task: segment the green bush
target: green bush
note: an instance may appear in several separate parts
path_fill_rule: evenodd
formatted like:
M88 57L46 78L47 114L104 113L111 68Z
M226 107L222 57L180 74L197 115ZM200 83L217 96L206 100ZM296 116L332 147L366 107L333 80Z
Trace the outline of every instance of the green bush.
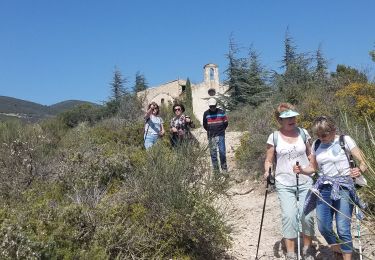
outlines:
M25 125L13 122L0 123L1 152L0 158L5 167L1 167L0 228L0 258L5 259L23 258L30 259L123 259L135 258L140 259L164 258L187 259L213 259L220 258L225 254L224 249L230 247L229 230L213 203L216 196L215 183L211 181L208 172L209 166L204 156L205 150L188 145L172 150L166 137L146 152L143 148L142 128L144 123L127 122L117 117L99 122L92 126L84 121L73 128L67 128L58 119L33 125ZM27 171L28 167L31 162L32 171Z
M247 131L242 137L239 148L236 150L235 157L238 167L245 171L248 176L256 177L263 172L263 164L265 157L265 153L267 145L266 142L268 137L273 131L277 129L278 125L274 119L273 113L274 109L270 102L265 102L255 109L249 106L242 109L240 112L234 111L229 115L230 120L229 122L239 128L238 130ZM241 115L243 115L244 119L240 120Z

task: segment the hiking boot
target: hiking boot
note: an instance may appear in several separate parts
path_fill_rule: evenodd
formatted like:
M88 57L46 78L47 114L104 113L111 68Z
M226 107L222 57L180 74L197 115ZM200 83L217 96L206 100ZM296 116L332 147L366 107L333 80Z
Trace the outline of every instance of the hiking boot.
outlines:
M288 260L297 260L297 255L293 252L289 252L285 255L285 259Z

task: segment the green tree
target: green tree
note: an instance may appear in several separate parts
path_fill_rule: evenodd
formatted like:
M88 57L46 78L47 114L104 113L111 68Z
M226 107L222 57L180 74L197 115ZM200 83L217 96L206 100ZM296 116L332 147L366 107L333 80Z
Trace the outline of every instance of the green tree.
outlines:
M319 46L318 50L316 52L316 62L317 64L316 69L316 73L326 75L328 66L327 67L327 62L323 55L321 46Z
M287 28L284 41L284 49L285 49L283 58L282 62L283 62L282 68L283 66L287 72L291 65L295 63L297 55L296 50L297 48L293 41L293 39L290 35L289 30L289 28Z
M372 49L369 53L373 61L375 62L375 48L373 51Z
M122 75L119 69L115 68L114 74L113 76L113 80L110 84L111 88L111 99L114 100L119 101L121 97L125 92L124 84L126 83L126 79L122 77Z
M292 42L294 41L287 30L284 42L284 49L285 47L284 56L282 62L282 68L285 68L285 72L282 74L275 73L273 79L274 77L274 84L279 90L283 100L285 100L293 104L296 104L302 99L304 91L310 88L313 81L313 74L310 68L311 64L311 58L309 58L307 54L301 53L296 53L297 46Z
M316 66L314 74L314 82L320 86L327 86L328 84L329 79L328 76L329 75L328 70L327 60L324 57L321 46L321 44L315 54L316 64Z
M249 63L246 82L247 87L240 92L242 96L245 101L245 103L253 106L257 106L261 103L264 102L269 95L271 91L270 87L266 83L268 72L264 68L260 62L258 53L252 48L250 48L249 57Z
M135 93L146 90L148 87L147 80L146 82L145 76L138 71L136 74L135 79L135 86L134 84L133 90Z
M228 90L226 94L222 96L223 102L227 108L231 109L235 109L238 105L246 102L242 94L244 89L248 89L247 76L248 71L246 59L242 58L237 58L238 52L239 54L239 49L237 45L234 41L233 36L231 36L229 44L229 51L227 55L228 63L228 69L224 72L227 76L226 84L229 86Z
M353 83L367 83L368 81L367 77L365 73L361 72L354 68L340 64L338 64L336 70L336 72L331 73L331 77L336 81L337 87L337 88L341 88Z
M185 102L186 108L191 109L189 110L193 111L193 107L192 92L190 80L191 79L187 78L185 90L186 94L186 98Z

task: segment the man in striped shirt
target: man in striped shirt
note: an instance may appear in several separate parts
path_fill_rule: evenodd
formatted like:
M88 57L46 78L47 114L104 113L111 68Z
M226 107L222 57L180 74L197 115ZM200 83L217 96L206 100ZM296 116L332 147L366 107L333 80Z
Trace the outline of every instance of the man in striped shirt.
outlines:
M219 153L221 170L226 172L227 170L226 154L225 141L225 131L228 125L228 121L225 112L221 109L217 108L217 100L211 97L208 101L209 109L204 112L203 119L203 126L207 133L209 144L210 152L213 168L215 172L219 172L219 165L217 155L217 150L219 150Z

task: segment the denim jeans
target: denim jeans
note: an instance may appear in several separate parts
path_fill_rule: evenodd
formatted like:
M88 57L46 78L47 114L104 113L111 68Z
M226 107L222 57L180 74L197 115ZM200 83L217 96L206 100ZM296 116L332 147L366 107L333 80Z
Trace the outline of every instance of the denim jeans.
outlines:
M211 159L214 170L214 171L218 171L219 169L217 154L217 149L219 150L219 154L220 160L221 169L226 171L227 169L226 154L225 139L225 135L220 135L213 137L209 137L209 144Z
M302 230L302 233L308 236L314 236L314 213L313 211L306 215L303 212L303 208L304 202L308 192L312 185L310 182L302 183L299 184L299 203L297 207L297 202L296 193L297 189L296 185L290 186L284 185L277 181L276 184L276 189L278 196L282 213L282 231L283 237L288 239L292 239L296 238L299 230ZM300 219L298 221L298 211L300 215ZM301 229L298 227L301 226Z
M152 145L154 145L158 139L158 135L146 135L144 138L144 145L147 151Z
M331 195L332 186L326 183L320 191L321 195L325 201L324 203L320 198L317 202L316 211L317 216L318 228L320 232L326 240L328 244L333 244L340 243L340 247L343 253L351 253L353 247L351 231L351 220L353 209L353 204L351 201L348 190L340 188L339 192L341 199L335 201L331 199L330 195ZM338 240L332 226L333 220L334 214L335 216ZM332 206L335 210L328 206L325 202Z

